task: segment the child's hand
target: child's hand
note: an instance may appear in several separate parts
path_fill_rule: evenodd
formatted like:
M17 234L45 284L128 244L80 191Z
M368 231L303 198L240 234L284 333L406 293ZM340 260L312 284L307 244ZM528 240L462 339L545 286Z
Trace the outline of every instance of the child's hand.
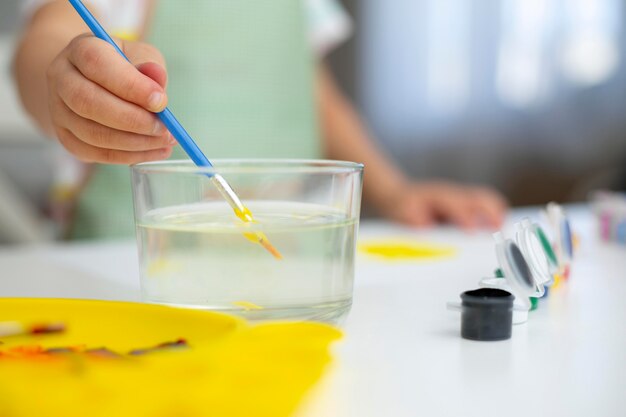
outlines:
M59 140L64 147L82 161L115 164L132 164L145 161L165 159L170 155L175 141L153 113L166 108L167 98L165 93L166 75L163 58L157 50L149 45L137 42L117 42L120 47L132 62L142 64L136 67L118 54L112 46L90 35L81 35L71 41L52 63L47 72L49 105L52 122Z
M442 181L436 182L423 182L410 184L400 191L394 199L384 206L383 214L392 219L407 224L422 227L429 226L437 222L450 222L464 229L469 230L479 227L497 228L501 226L507 210L507 204L504 198L496 191L488 188L471 186L464 186Z

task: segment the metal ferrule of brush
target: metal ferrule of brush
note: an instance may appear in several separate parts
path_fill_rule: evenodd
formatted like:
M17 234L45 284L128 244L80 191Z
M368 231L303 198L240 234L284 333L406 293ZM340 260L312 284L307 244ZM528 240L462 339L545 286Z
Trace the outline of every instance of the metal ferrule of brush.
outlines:
M211 180L225 200L229 203L236 213L240 213L243 215L246 211L245 207L235 192L227 181L219 174L216 174L211 177Z

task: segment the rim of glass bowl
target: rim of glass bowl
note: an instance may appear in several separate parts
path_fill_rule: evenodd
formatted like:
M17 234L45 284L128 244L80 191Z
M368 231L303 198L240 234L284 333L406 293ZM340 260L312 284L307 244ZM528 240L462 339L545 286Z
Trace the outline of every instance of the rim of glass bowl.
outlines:
M221 174L292 174L322 174L355 173L363 170L364 165L359 163L344 161L316 159L261 159L248 158L244 159L212 159L213 167L198 167L190 160L171 160L146 162L132 165L131 169L135 172L146 174L166 173Z

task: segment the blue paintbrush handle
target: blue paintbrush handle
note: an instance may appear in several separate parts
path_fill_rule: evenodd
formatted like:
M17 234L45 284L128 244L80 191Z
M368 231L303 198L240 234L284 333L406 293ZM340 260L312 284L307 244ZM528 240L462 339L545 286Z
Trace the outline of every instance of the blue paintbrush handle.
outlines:
M203 153L192 138L168 108L161 112L156 114L170 132L175 138L183 149L196 165L201 166L213 166L208 159ZM84 5L81 0L68 0L96 37L112 45L120 55L130 62L125 55L96 19Z

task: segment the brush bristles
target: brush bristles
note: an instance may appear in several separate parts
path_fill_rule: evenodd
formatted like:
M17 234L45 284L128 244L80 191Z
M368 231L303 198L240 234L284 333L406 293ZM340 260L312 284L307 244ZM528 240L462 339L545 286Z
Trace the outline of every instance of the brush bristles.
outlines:
M260 238L259 241L260 244L277 259L282 259L282 255L280 253L268 240L264 238Z

